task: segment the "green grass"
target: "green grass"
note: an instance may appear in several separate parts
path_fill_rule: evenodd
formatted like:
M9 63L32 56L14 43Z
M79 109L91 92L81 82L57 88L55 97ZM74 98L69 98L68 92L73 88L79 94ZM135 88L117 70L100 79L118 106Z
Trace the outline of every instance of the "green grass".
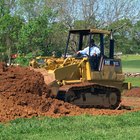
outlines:
M120 58L123 60L140 60L140 55L124 55Z
M131 82L132 84L132 86L136 87L140 87L140 77L127 77L125 81L127 82Z
M122 56L121 60L122 58L122 61L123 71L126 72L140 72L140 55L124 55L126 56Z
M139 131L140 129L140 112L136 112L134 113L128 113L123 115L117 116L92 116L86 115L71 117L64 117L56 119L48 118L36 119L38 118L26 119L18 119L9 123L0 125L0 140L100 140L104 139L109 140L117 140L140 139Z
M122 64L123 72L140 72L140 55L125 55L121 57L122 61ZM132 84L132 86L140 86L140 78L138 77L127 77L126 80L126 82L131 82Z

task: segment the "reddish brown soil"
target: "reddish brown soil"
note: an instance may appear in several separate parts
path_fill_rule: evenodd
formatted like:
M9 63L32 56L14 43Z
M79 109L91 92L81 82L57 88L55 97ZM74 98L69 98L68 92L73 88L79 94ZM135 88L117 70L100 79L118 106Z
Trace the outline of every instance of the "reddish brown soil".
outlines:
M130 97L140 97L140 88L138 86L137 88L133 88L125 93L125 96Z
M130 106L134 107L130 110L125 109L117 110L99 109L91 108L83 109L65 102L50 98L48 94L48 90L47 86L44 82L44 79L41 73L35 71L30 69L31 68L17 67L12 66L10 67L6 67L4 63L0 63L0 122L3 122L11 120L18 118L30 118L33 116L48 116L52 117L69 116L85 114L98 115L116 115L121 114L127 112L140 110L140 100L139 96L140 92L140 88L134 89L130 90L132 91L127 91L122 98L122 107L125 106Z

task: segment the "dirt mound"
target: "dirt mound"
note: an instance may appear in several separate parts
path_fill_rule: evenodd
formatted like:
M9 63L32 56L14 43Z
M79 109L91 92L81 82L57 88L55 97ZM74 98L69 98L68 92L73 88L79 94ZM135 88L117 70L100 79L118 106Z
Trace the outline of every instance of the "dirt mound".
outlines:
M47 85L45 84L43 75L40 73L30 69L31 68L16 66L7 67L4 63L0 63L0 122L11 120L18 118L23 117L29 118L33 116L43 116L41 115L47 116L56 117L68 115L73 115L80 114L84 112L84 109L80 109L79 107L72 105L68 103L65 103L56 99L49 98L48 89Z
M102 115L106 114L110 115L115 114L119 114L129 111L127 110L113 110L97 109L93 108L83 109L71 104L55 99L50 98L48 92L48 88L46 84L44 82L44 78L41 73L37 72L26 67L15 66L7 67L4 63L0 63L0 122L2 122L24 117L25 118L29 118L33 116L48 116L55 117L66 116L70 116L84 114L91 114L95 115L98 114ZM122 104L127 104L127 99L130 97L124 97L123 100ZM140 101L136 102L140 104ZM134 109L133 111L137 110L138 109Z
M6 68L3 70L5 71L1 70L0 75L0 91L3 92L8 92L13 94L15 92L19 92L26 93L30 92L34 94L37 94L42 95L43 91L44 91L48 88L47 87L44 83L43 76L39 73L33 71L28 68L20 67L16 67L10 66L12 67Z
M19 116L26 116L27 113L24 113L25 109L28 113L27 105L31 111L30 106L33 110L35 108L36 110L36 106L39 106L38 102L42 101L42 96L45 96L45 99L48 95L47 91L48 91L47 87L44 82L43 76L39 73L33 71L28 68L20 67L16 67L10 66L12 67L5 67L7 66L3 63L0 63L0 121L6 120L9 119L13 119ZM26 105L26 110L25 108Z

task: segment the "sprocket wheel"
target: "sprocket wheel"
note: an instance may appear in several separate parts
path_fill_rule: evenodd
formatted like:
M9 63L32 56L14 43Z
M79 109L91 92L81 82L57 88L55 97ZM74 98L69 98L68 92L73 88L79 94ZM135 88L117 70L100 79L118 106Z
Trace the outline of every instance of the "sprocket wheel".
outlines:
M110 93L109 94L108 99L110 106L111 109L114 109L118 107L120 102L119 103L120 99L120 97L116 94L118 93L112 92Z

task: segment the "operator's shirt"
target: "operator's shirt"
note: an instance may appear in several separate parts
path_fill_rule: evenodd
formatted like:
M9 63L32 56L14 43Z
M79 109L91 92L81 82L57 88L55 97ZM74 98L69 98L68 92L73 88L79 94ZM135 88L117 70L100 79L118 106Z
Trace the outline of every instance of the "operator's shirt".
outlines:
M90 46L90 56L93 56L95 53L98 57L100 53L100 49L96 46L92 46L91 48ZM79 53L85 56L89 55L89 47L86 47L86 48L78 52L81 52Z

